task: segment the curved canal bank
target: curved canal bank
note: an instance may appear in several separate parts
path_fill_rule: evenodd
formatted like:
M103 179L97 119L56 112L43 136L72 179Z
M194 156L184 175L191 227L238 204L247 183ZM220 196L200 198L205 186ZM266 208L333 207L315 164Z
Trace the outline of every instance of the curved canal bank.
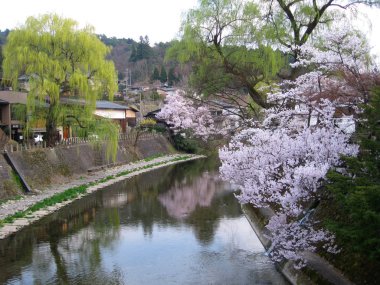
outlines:
M81 178L59 187L55 187L36 195L28 195L18 200L11 200L5 203L0 206L0 239L3 239L15 233L23 228L56 211L78 199L79 199L93 192L122 180L127 179L145 172L153 170L162 167L186 161L203 158L205 156L185 154L174 154L162 156L155 158L149 158L124 165L102 170Z

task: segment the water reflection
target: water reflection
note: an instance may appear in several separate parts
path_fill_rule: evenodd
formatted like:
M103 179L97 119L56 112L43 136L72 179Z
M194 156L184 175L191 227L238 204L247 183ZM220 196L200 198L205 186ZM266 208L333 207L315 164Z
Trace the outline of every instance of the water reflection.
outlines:
M229 187L220 181L214 171L215 167L214 161L203 160L160 169L104 189L61 210L6 240L0 241L0 284L252 284L285 284L281 276L275 271L273 266L265 256L264 251L241 212L240 207L233 196Z
M188 217L195 210L197 206L202 207L209 207L215 194L218 190L222 193L225 191L223 183L217 177L216 173L203 172L196 180L191 183L186 183L187 181L180 183L176 183L166 192L158 196L159 200L165 207L170 216L177 219L182 219Z

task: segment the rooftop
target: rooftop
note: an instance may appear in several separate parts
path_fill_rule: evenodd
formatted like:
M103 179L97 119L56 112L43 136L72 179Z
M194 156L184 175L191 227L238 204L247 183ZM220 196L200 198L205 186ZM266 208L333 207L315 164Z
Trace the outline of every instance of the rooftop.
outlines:
M107 109L122 110L126 110L130 108L128 106L124 106L113 102L102 100L98 100L100 101L96 101L96 109ZM65 98L61 98L60 101L62 103L70 105L85 105L85 100L81 99Z

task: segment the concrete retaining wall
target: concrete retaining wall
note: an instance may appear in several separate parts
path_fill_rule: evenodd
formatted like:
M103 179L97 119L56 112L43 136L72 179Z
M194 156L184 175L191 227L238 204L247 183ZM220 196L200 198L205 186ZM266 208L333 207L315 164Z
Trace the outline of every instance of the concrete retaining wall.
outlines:
M60 184L70 180L74 177L78 177L82 175L87 174L89 170L96 171L110 164L106 157L105 144L98 145L88 143L84 144L70 145L51 148L36 148L34 149L9 153L18 170L23 176L29 185L34 190L42 190L54 184ZM119 148L117 154L116 164L124 164L158 154L166 154L174 152L169 142L162 136L146 137L138 140L135 148L129 141L125 140L119 142Z

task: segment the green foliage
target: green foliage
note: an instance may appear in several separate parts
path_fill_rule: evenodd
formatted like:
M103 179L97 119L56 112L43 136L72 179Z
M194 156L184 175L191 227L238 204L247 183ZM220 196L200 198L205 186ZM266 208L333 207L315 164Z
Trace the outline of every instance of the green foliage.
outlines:
M172 67L169 69L168 76L168 85L172 86L179 81L179 77L177 77L175 73L175 69L176 68Z
M151 57L152 53L152 49L149 44L149 40L148 36L143 37L141 36L140 35L140 40L138 44L132 46L132 51L129 60L131 62L136 62L144 59L148 59Z
M109 119L101 118L103 119L99 119L95 120L95 123L93 128L93 132L99 137L100 141L105 141L107 142L106 147L106 159L108 162L112 161L116 161L117 150L118 148L118 144L119 126L113 122Z
M158 153L157 154L150 156L144 159L145 162L148 162L160 157L164 156L166 154Z
M56 194L37 203L31 206L23 211L19 211L12 215L10 215L0 221L0 227L7 223L11 223L15 220L19 218L23 218L30 214L46 207L55 205L55 204L74 199L79 196L77 195L83 194L87 191L88 185L81 185L67 190L63 192Z
M0 78L3 78L2 74L3 68L2 70L3 56L2 46L5 44L6 40L7 37L10 31L7 28L5 31L1 31L0 29Z
M155 120L151 118L146 118L148 119L143 119L140 123L140 127L144 128L150 126L155 125L156 123L156 121Z
M61 108L60 98L64 96L69 97L83 98L86 102L82 111L82 116L88 119L92 118L96 100L106 94L112 99L117 87L117 78L113 62L105 59L111 49L103 44L93 32L93 28L88 26L80 30L76 22L70 19L65 19L53 14L54 15L43 15L37 18L29 17L25 24L9 34L7 42L4 48L4 60L3 64L4 76L12 81L14 89L17 89L19 75L26 75L29 79L30 92L28 97L27 108L28 116L37 116L36 102L46 102L48 97L49 105L45 114L47 137L48 145L54 145L56 138L56 127L66 115L63 111L67 108Z
M20 176L14 171L12 169L12 174L11 172L13 182L16 184L18 189L22 189L24 188L22 183L21 180Z
M167 79L167 74L166 70L164 66L161 66L160 76L159 79L161 83L163 83L167 82L168 78Z
M100 35L98 35L98 37L105 45L114 47L120 45L131 45L137 42L130 38L124 39L126 38L121 38L121 39L114 37L108 38L106 35L102 34Z
M16 103L11 105L11 119L13 120L17 120L22 122L26 122L26 114L27 114L26 110L26 106L23 104Z
M184 137L180 134L176 134L171 138L173 138L174 146L177 150L182 151L189 153L197 153L198 149L198 144L195 139L187 138Z
M156 89L154 91L153 89L150 93L150 99L154 101L162 99L161 98L159 94Z
M360 152L358 158L344 158L347 174L342 174L331 170L328 175L330 182L327 187L333 192L334 202L339 206L336 215L328 223L329 226L344 243L344 245L352 251L370 259L380 261L380 89L376 89L373 93L369 104L366 108L358 132L360 147Z
M137 128L138 134L136 135L140 135L142 131L144 132L149 131L147 132L151 132L156 129L157 122L155 120L151 118L146 118L148 119L142 119L144 120L140 121L139 126Z
M0 74L2 77L2 70L3 56L2 51L2 47L0 44Z
M160 75L157 67L154 67L154 69L151 79L152 81L159 80L160 80Z
M129 58L129 61L132 62L136 62L137 60L137 52L136 45L134 44L132 45L131 54Z
M263 38L265 26L262 21L262 16L258 5L252 2L244 2L233 0L218 0L214 1L201 1L199 8L190 10L182 26L182 39L174 43L167 53L166 60L174 59L182 63L187 63L191 62L193 70L190 79L190 85L200 94L208 95L231 94L231 91L242 95L249 94L254 102L262 107L267 107L265 94L261 93L257 87L259 83L274 79L279 71L287 64L287 59L282 53L269 47L267 39Z

